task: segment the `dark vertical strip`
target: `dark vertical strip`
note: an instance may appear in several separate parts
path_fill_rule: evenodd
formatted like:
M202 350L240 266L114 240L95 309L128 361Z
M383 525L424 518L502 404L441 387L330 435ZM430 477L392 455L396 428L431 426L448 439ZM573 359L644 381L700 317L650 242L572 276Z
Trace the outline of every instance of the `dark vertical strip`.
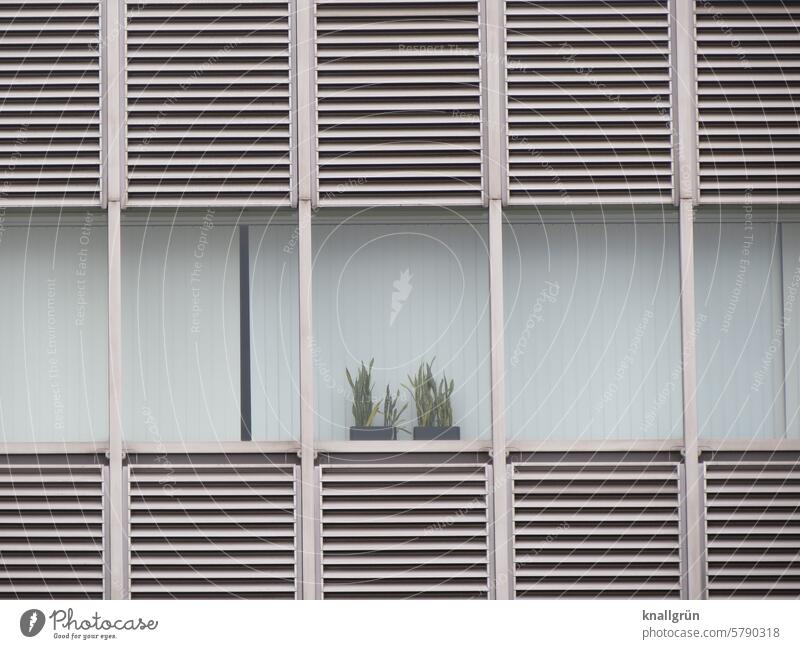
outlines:
M243 224L239 229L239 237L240 241L239 254L240 311L240 378L241 400L241 441L252 441L251 418L251 370L250 309L249 227Z

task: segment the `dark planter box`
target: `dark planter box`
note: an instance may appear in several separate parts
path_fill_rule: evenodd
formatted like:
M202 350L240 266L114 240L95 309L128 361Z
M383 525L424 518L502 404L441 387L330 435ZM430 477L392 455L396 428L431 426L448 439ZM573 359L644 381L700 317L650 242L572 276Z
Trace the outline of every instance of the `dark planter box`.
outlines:
M413 440L460 440L460 427L456 426L446 427L414 427L413 432Z
M350 440L357 441L384 440L392 440L396 439L396 427L371 426L365 427L350 427Z

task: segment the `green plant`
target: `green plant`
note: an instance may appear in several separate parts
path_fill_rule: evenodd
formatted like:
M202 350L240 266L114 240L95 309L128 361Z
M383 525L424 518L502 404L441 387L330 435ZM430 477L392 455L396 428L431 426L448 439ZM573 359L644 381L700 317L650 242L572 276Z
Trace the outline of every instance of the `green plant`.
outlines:
M435 406L435 411L436 425L440 427L445 427L450 428L453 424L453 415L451 399L454 389L454 382L452 379L448 382L446 375L444 375L440 382L436 393Z
M395 396L392 396L389 385L387 384L385 396L383 402L383 406L384 426L389 427L396 427L402 414L406 409L409 404L403 404L402 408L398 408L400 395L400 391L398 390Z
M422 363L417 371L416 375L408 377L410 386L404 386L410 393L414 401L417 414L417 426L422 427L433 426L435 421L437 388L435 380L433 377L432 368L433 360L429 363Z
M416 407L417 415L417 426L422 427L438 426L443 427L451 427L453 423L453 414L451 398L454 391L454 380L448 380L445 374L437 385L432 369L434 359L429 363L422 363L415 375L408 377L410 386L405 386L412 396Z
M346 368L346 373L347 379L353 393L353 399L352 412L354 419L355 427L367 427L372 425L373 421L381 406L381 402L373 403L372 391L374 386L372 382L372 369L375 359L371 359L368 367L362 362L354 381L348 368Z

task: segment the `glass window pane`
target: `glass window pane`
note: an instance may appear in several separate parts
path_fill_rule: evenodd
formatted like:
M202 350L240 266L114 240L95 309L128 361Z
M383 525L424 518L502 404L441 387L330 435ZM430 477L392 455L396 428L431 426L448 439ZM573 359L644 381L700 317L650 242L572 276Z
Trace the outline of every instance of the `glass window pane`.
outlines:
M122 233L123 283L123 365L124 380L123 411L125 436L130 440L158 442L177 441L233 441L241 439L240 383L239 242L238 227L216 224L207 219L197 226L125 226Z
M783 334L780 324L783 310L780 227L774 223L741 222L735 223L696 223L695 228L695 258L697 329L698 418L701 435L708 438L732 438L747 439L781 437L785 434L786 420L783 390L784 363Z
M270 225L266 226L249 226L249 261L251 272L250 279L251 361L252 439L264 441L293 440L299 439L300 426L299 421L299 301L297 231L297 225Z
M512 439L647 439L682 436L682 397L678 231L677 224L546 224L520 223L506 226L504 240L504 267L506 324L505 337L507 398L507 436Z
M99 220L95 213L85 216L81 225L40 226L24 227L0 225L0 274L3 278L0 298L5 306L0 323L0 338L3 348L0 376L0 442L58 442L102 441L108 438L107 381L107 228L96 225Z
M452 397L453 425L460 427L460 439L484 438L490 434L490 389L488 259L485 220L478 224L460 222L434 225L369 223L352 221L336 225L314 225L314 344L313 355L319 436L323 439L348 439L348 428L356 423L352 414L353 396L345 374L346 367L355 374L361 362L373 361L374 402L383 399L388 383L393 396L399 389L401 403L409 404L401 419L400 439L411 439L418 412L408 390L409 376L416 373L421 363L433 362L433 376L438 382L445 375L455 383ZM382 415L376 416L375 424L383 424Z

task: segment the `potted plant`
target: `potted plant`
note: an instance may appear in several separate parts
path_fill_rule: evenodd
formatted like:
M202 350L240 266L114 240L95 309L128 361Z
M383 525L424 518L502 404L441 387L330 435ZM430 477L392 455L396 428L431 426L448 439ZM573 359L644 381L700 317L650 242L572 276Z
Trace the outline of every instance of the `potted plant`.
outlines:
M393 431L393 440L397 437L398 424L401 416L407 407L407 403L400 408L398 408L400 393L399 389L393 397L387 383L385 396L383 400L383 407L384 427L390 427Z
M412 395L417 410L417 424L413 430L413 439L418 440L456 440L460 439L460 427L453 425L453 416L451 399L454 389L454 380L448 380L444 374L438 385L433 375L432 362L421 364L415 376L409 376L409 385L405 387Z
M346 376L353 394L352 412L355 425L350 427L350 440L389 440L395 438L395 431L394 427L374 426L373 422L381 406L381 402L373 402L372 390L374 386L372 382L372 369L375 359L371 359L368 367L362 362L355 379L346 367Z

